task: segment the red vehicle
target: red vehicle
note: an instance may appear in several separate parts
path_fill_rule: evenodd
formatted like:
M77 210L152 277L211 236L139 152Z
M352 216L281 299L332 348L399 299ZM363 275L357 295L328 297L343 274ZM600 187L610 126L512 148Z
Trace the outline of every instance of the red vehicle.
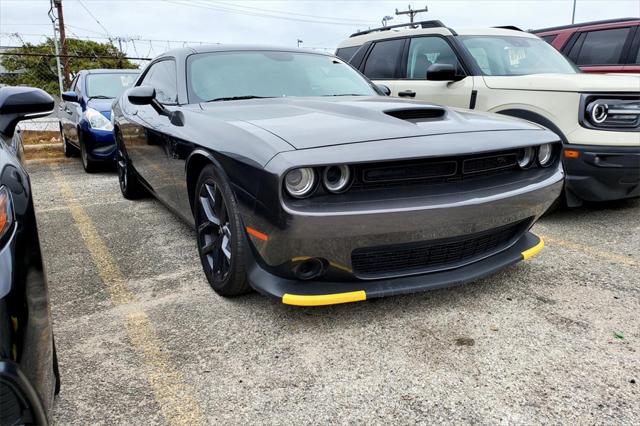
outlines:
M619 19L589 22L541 29L531 31L553 46L579 66L584 72L593 73L640 73L640 18L623 18Z

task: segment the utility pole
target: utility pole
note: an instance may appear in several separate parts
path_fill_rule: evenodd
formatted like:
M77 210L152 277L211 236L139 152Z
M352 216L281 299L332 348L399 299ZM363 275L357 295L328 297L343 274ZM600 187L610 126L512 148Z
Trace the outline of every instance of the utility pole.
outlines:
M119 48L118 59L118 67L121 68L123 67L122 57L123 55L122 47L122 43L123 39L120 37L118 37L117 40L118 40Z
M410 21L412 24L414 21L414 17L419 13L428 11L428 6L427 8L426 4L424 9L411 10L411 5L408 5L408 10L404 11L399 11L396 7L395 14L398 15L409 15Z
M55 13L54 15L53 10L54 6L52 2L48 15L52 23L53 29L53 39L56 61L56 74L58 78L59 88L59 94L61 95L64 90L63 87L63 82L61 72L61 68L59 52L58 40Z
M573 3L573 8L572 19L571 23L574 24L575 22L575 18L576 6L577 0L574 0Z
M57 9L58 20L60 36L60 41L63 59L63 66L64 82L66 87L70 87L70 73L69 68L67 48L64 21L62 5L62 0L52 0Z

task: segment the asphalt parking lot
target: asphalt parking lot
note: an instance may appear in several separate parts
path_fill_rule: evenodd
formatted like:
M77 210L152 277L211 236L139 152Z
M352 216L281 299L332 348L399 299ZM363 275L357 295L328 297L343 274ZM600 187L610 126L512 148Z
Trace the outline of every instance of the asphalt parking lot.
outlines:
M288 307L255 293L232 301L218 297L209 287L199 265L193 232L155 200L127 201L120 196L116 173L85 174L78 160L29 165L50 292L55 333L62 377L62 389L53 414L57 424L221 424L274 423L278 424L359 423L601 423L640 424L640 200L554 213L533 228L546 239L546 248L538 256L491 277L463 287L326 308L307 309Z

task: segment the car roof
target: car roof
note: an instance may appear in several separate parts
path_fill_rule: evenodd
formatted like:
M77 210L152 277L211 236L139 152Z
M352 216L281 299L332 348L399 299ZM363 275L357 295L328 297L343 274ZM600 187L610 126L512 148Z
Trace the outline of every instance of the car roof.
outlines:
M359 46L369 41L407 36L422 35L437 35L448 36L461 35L459 36L472 35L503 36L513 36L527 38L537 38L536 35L521 31L502 28L462 28L453 30L446 27L436 27L432 28L406 28L400 29L394 28L389 30L369 32L361 35L355 34L341 42L337 48Z
M206 45L199 45L175 49L166 52L159 56L160 57L172 56L179 57L187 56L193 54L220 52L239 51L277 51L288 52L311 53L332 56L334 55L332 53L302 48L261 45L237 44L210 44Z
M91 69L89 70L82 70L79 72L83 72L87 74L99 74L120 73L124 73L139 74L141 70L137 69Z
M592 26L601 26L605 27L608 25L621 23L640 24L640 17L629 17L627 18L622 18L603 20L585 22L565 25L543 28L530 30L530 32L537 33L561 31L572 29L578 29L583 27Z

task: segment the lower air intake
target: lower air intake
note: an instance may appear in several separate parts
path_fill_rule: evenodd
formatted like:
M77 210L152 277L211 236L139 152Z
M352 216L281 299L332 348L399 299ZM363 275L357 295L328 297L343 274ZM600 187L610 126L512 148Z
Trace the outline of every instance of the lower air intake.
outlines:
M355 275L361 278L381 278L392 276L431 272L437 270L448 269L464 265L491 255L507 248L525 231L531 222L531 218L526 220L481 232L452 238L355 249L351 254L352 267Z

